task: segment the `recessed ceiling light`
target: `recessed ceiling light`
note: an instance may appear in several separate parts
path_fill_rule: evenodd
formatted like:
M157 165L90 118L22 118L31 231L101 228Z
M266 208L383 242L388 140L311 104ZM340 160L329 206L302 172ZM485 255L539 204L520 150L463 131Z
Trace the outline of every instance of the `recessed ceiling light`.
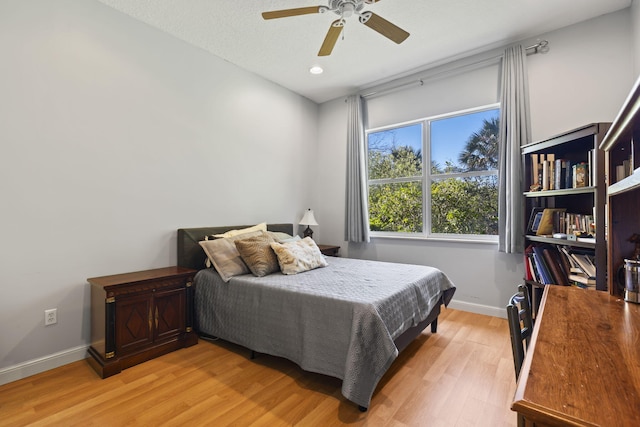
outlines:
M309 70L310 73L313 74L322 74L324 70L323 69L322 67L318 66L312 66Z

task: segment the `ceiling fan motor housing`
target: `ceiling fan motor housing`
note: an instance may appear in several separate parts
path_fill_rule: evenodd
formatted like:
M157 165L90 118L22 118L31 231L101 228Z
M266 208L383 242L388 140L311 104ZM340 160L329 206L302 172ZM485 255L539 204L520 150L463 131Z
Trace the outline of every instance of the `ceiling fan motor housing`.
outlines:
M364 0L329 0L329 4L330 10L339 15L346 18L350 16L354 13L359 14L364 7Z

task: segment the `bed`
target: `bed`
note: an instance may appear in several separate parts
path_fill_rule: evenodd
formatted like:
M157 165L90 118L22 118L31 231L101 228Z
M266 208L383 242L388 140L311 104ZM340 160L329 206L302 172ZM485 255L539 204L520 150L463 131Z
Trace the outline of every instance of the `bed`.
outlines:
M328 257L325 267L290 275L277 272L260 277L245 273L224 280L215 268L205 268L206 255L199 243L209 236L248 226L178 229L178 265L200 270L195 277L195 293L196 329L201 336L212 336L244 346L252 351L290 359L305 370L342 379L342 394L364 411L368 408L377 384L399 353L428 326L435 334L441 306L449 303L456 289L444 273L433 267L333 257ZM292 224L269 224L268 231L292 234Z

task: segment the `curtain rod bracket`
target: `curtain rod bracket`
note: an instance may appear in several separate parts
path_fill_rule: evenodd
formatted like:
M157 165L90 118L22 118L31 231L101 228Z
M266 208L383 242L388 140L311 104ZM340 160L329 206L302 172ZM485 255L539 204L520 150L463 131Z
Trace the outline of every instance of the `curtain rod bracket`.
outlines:
M535 44L526 48L525 50L533 50L532 54L536 54L539 53L544 54L548 52L549 50L549 42L546 40L541 40Z

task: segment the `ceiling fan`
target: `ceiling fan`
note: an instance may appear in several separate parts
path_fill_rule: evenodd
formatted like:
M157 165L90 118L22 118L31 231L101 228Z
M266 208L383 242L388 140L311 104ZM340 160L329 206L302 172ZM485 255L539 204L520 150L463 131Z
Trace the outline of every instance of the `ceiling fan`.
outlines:
M314 6L263 12L262 15L265 20L310 14L333 12L341 17L334 21L331 25L317 56L326 56L330 55L346 23L346 19L354 14L358 15L360 23L365 25L398 44L402 43L410 34L380 16L368 11L362 11L364 4L373 4L380 0L328 0L328 6Z

